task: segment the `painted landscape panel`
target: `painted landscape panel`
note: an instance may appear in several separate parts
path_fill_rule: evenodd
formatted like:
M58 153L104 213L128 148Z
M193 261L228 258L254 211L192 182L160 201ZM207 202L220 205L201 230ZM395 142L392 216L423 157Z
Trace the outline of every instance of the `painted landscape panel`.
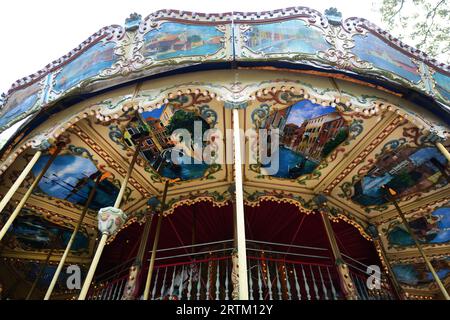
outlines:
M376 36L370 33L366 35L355 35L353 38L355 42L355 46L350 50L362 60L369 61L377 68L391 72L410 81L411 82L418 83L421 79L418 68L407 55L392 47Z
M21 273L23 278L27 280L29 283L33 283L40 273L39 279L36 287L44 291L47 289L51 281L56 270L57 266L56 264L48 265L42 270L43 265L42 262L38 263L33 261L24 261L19 261L11 262L12 266L17 272ZM74 274L69 272L61 272L56 283L54 292L61 291L67 291L67 280ZM81 274L81 279L84 279L86 274L86 270L83 265L79 265ZM73 293L75 294L77 289L74 289Z
M387 202L384 195L382 187L384 185L393 189L397 192L396 198L400 198L408 195L427 191L434 187L438 188L444 186L448 183L445 177L445 173L448 173L447 160L437 148L433 147L428 147L416 148L405 146L391 151L378 158L374 166L362 179L355 183L354 188L354 194L352 200L364 206L381 205Z
M35 107L39 100L39 94L40 88L38 83L35 83L27 87L16 92L14 92L0 112L0 129L5 126L11 123L15 120L28 113Z
M267 54L284 53L299 53L314 54L320 51L325 51L331 47L326 41L322 32L318 29L313 27L307 26L305 22L301 20L290 20L281 22L266 24L259 24L251 25L251 28L244 34L246 38L244 45L254 52Z
M450 100L450 76L448 76L438 72L433 73L433 77L435 81L435 87L439 92L442 96L448 100Z
M396 277L399 282L411 286L420 286L427 285L434 281L432 275L429 271L424 263L418 263L414 264L394 264L392 267ZM436 271L440 279L445 279L450 273L450 258L449 257L439 260L433 260L432 264Z
M114 52L115 44L111 42L104 43L100 42L88 49L79 56L64 66L62 68L55 78L55 83L53 89L58 92L62 92L69 89L86 79L94 77L104 70L111 67L116 61L117 57Z
M262 125L262 128L269 130L278 129L279 133L280 145L278 149L270 150L270 152L278 152L279 156L279 171L272 176L284 178L294 179L302 175L310 173L316 168L323 159L327 156L340 144L348 138L348 126L342 116L338 113L334 107L315 104L308 100L303 100L291 106L283 109L272 109ZM270 163L263 166L263 168L270 166Z
M136 145L141 140L141 154L149 163L158 174L166 178L186 180L201 178L209 166L201 160L197 159L193 149L193 143L187 147L181 150L175 147L176 143L173 139L172 133L178 129L184 129L188 131L193 141L194 131L194 122L198 122L201 126L202 133L212 126L196 112L188 109L178 109L170 104L166 104L157 109L143 113L129 124L124 133L124 139L128 146Z
M73 230L60 226L47 220L33 212L24 209L19 216L14 221L10 231L7 234L6 245L11 248L20 248L25 250L40 251L38 250L48 249L50 244L56 249L65 249L66 246L72 234ZM71 249L73 251L84 251L88 250L89 242L89 236L80 231L76 236ZM58 240L54 241L56 237Z
M143 53L145 57L150 57L156 60L193 56L213 55L225 46L222 41L223 33L214 26L200 25L194 25L168 22L162 24L159 28L148 32L144 37L144 49Z
M39 190L36 192L41 192L51 197L66 200L78 204L85 204L89 194L94 185L96 179L100 173L97 168L90 159L84 157L68 154L57 156L56 158L38 185ZM94 198L89 207L94 210L113 205L119 190L113 183L105 179L98 184ZM39 174L50 156L46 155L41 157L32 170L35 176Z
M442 243L446 243L450 241L450 207L443 207L435 210L428 216L419 217L409 221L409 224L419 241L425 244ZM388 231L388 241L390 246L413 246L414 242L405 227L401 224L397 224Z

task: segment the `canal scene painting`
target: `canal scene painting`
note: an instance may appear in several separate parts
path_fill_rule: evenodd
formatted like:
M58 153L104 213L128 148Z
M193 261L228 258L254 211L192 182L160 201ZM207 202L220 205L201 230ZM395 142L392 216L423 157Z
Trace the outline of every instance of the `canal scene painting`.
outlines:
M448 183L446 177L449 172L445 156L434 146L418 148L403 146L381 155L377 160L374 166L362 179L355 183L354 188L354 193L352 200L364 206L379 205L387 203L382 186L384 185L396 191L397 193L396 197L400 198L410 194L425 192L434 187L443 187Z
M14 222L6 239L6 246L13 249L18 248L30 251L39 251L48 248L49 244L56 249L64 249L68 242L72 234L72 230L53 223L45 219L40 215L28 209L24 209ZM88 251L89 239L88 235L80 231L75 238L75 239L71 248L74 251Z
M37 106L40 99L39 90L40 92L39 82L36 82L31 86L17 91L12 94L5 105L0 112L0 128L1 128L11 123L20 118L24 115L28 114Z
M95 165L89 158L70 154L57 156L39 183L38 188L34 193L43 193L51 197L66 200L73 203L84 205L94 184L98 176L102 174ZM89 207L94 210L113 205L119 190L112 182L107 179L102 179L97 187L95 195ZM33 175L37 176L48 161L49 154L41 157L32 170Z
M421 80L420 74L418 70L418 66L413 63L410 57L389 45L374 35L370 33L366 35L354 35L355 46L350 50L362 60L371 62L375 67L392 72L412 82L417 83Z
M427 285L433 282L433 277L431 273L427 268L426 264L422 263L412 263L408 264L394 264L392 267L395 275L397 279L400 283L405 284L411 286L422 286ZM446 257L446 258L438 260L432 260L431 263L435 269L437 274L442 281L449 276L450 272L450 257Z
M170 22L164 23L158 28L147 33L144 37L144 56L153 58L157 60L190 56L201 56L214 54L224 47L222 39L224 34L214 26L190 25Z
M433 244L446 243L450 241L450 207L443 207L435 210L428 215L424 215L413 219L409 219L409 225L420 242L426 244ZM407 230L401 223L397 222L387 231L387 237L389 246L413 246L414 242Z
M448 76L438 72L434 72L433 77L435 81L435 88L445 99L450 100L450 76Z
M53 88L55 91L60 92L67 90L84 80L97 75L102 71L112 66L116 62L117 58L114 52L115 44L111 42L104 43L100 42L91 47L82 54L66 65L59 71L55 77L55 84Z
M126 128L123 135L125 143L130 147L141 143L141 154L158 174L164 177L172 179L190 180L203 177L209 166L194 151L194 122L200 125L202 136L206 130L211 128L211 124L200 116L195 110L185 109L179 109L170 104L166 104L153 110L142 113L130 122ZM180 148L180 142L174 134L177 129L185 129L191 138L191 142L186 141L181 144L185 147Z
M261 127L270 131L274 129L279 129L279 148L269 151L274 152L278 152L279 158L279 171L271 176L283 178L295 179L302 175L311 173L319 164L322 160L326 157L339 145L347 139L348 135L348 125L344 119L334 107L330 106L324 106L313 103L309 100L303 100L283 109L272 109ZM262 166L262 169L270 166L270 163Z
M260 24L252 25L249 30L245 34L245 41L244 45L251 50L255 52L259 52L268 54L292 52L293 53L301 53L314 54L319 51L326 51L330 46L326 41L323 34L320 30L313 27L307 26L305 22L301 20L292 20L268 24Z

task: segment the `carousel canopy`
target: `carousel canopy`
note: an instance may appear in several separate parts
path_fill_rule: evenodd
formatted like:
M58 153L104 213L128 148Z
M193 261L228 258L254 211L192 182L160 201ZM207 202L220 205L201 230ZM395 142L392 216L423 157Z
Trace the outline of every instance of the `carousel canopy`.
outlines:
M279 170L271 173L267 165L257 161L251 164L249 152L245 153L243 188L246 206L257 206L263 201L291 203L302 213L313 213L317 208L317 195L325 197L327 210L334 218L343 220L356 227L366 239L381 239L395 270L404 276L402 284L418 295L437 291L429 275L419 267L421 260L393 205L383 196L382 185L397 190L396 199L439 269L439 275L449 283L450 215L448 176L448 161L435 144L438 140L447 147L450 121L450 67L427 57L424 53L405 44L365 19L357 18L344 19L334 7L322 14L304 6L273 11L209 14L163 10L144 17L134 13L126 19L125 26L105 26L73 50L36 73L18 80L1 99L0 131L23 121L1 151L1 194L6 193L34 153L32 148L45 147L57 139L64 139L66 144L30 198L2 250L3 257L43 259L49 230L61 229L62 234L73 227L94 183L99 178L99 186L70 259L82 263L88 262L93 252L97 232L95 214L101 208L113 205L137 144L142 143L136 166L125 193L122 208L128 215L126 226L141 221L147 209L157 206L166 180L170 179L166 215L183 205L209 200L216 206L225 206L232 197L233 166L223 161L226 155L222 153L208 163L186 150L180 154L181 165L173 165L166 154L173 148L169 136L177 129L183 128L194 134L193 121L201 122L200 130L214 129L223 132L232 127L231 109L239 109L241 129L280 129ZM31 173L38 176L51 154L41 156ZM32 181L28 180L12 198L18 202ZM245 139L246 151L253 146Z

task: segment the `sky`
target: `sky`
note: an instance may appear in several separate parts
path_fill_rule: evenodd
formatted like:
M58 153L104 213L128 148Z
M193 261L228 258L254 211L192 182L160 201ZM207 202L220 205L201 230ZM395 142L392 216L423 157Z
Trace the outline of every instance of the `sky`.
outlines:
M326 9L333 6L338 8L343 14L344 18L358 16L366 18L381 26L380 16L376 8L381 0L279 0L275 1L259 0L196 0L167 0L163 1L147 0L79 0L67 1L45 0L34 1L30 0L0 1L0 33L2 43L0 53L0 92L6 92L16 80L23 77L36 72L52 61L66 54L102 27L114 24L123 26L125 20L130 13L137 12L144 17L153 12L162 9L174 9L205 13L239 11L260 11L284 8L295 6L306 6L322 12Z
M320 116L324 114L330 113L335 111L335 108L328 106L323 106L318 104L314 104L308 100L303 100L303 101L296 103L292 108L287 119L287 123L295 124L299 126L306 120L314 118Z

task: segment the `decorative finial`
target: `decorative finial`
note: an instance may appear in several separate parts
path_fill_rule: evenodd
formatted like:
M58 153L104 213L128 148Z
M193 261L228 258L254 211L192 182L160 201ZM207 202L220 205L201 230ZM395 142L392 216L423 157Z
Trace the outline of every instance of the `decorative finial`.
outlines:
M133 31L137 29L138 28L141 21L141 15L136 13L132 13L125 21L125 30L128 31Z
M330 7L330 8L325 10L324 12L330 24L337 25L338 25L341 23L342 19L342 13L337 10L338 9L334 7Z
M154 196L149 199L148 198L147 204L150 209L151 207L152 212L156 212L161 206L161 202L160 201L157 197Z
M441 143L446 141L446 136L445 129L444 127L435 125L435 126L430 127L429 132L429 136L428 134L427 140L432 143L440 142Z
M313 201L319 208L324 207L327 205L327 197L323 194L318 194L313 197Z

